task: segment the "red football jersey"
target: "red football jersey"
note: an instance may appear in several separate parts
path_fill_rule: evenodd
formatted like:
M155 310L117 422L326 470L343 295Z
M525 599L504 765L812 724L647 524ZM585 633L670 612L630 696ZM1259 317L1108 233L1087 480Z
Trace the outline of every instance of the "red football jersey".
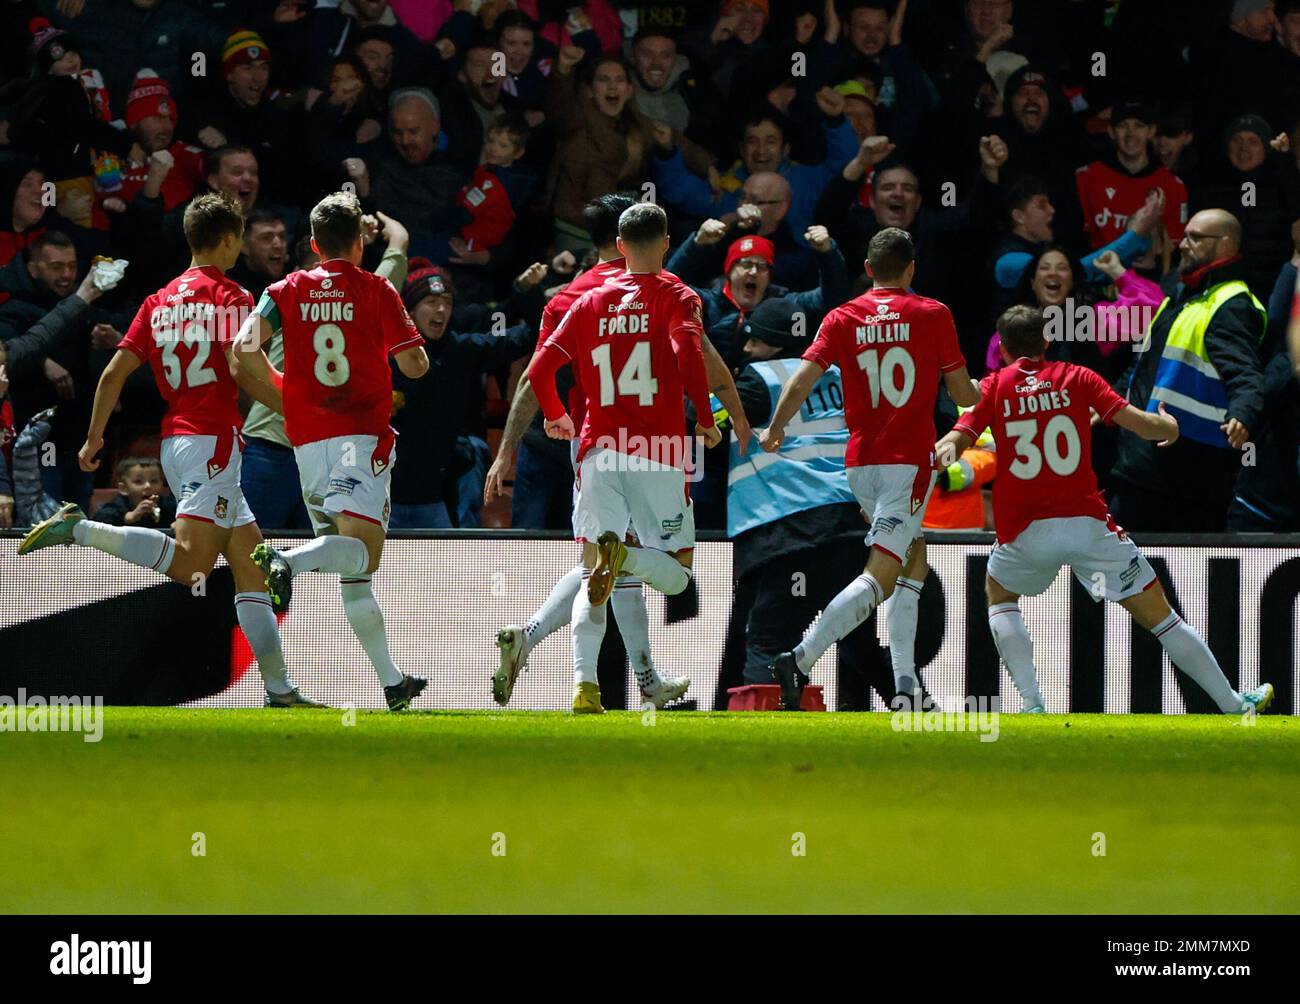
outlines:
M1106 424L1127 404L1094 370L1065 362L1032 361L1024 358L983 378L980 403L957 421L955 428L977 438L985 428L991 428L1000 464L993 491L995 525L998 542L1010 543L1035 520L1081 516L1109 520L1108 507L1099 490L1092 466L1090 412L1094 409Z
M161 431L163 438L177 434L228 436L243 423L238 408L238 389L231 375L224 353L254 306L250 293L213 266L190 268L166 286L145 299L119 347L131 352L151 367L160 393L168 405Z
M844 388L845 417L850 433L845 466L909 464L929 469L935 440L933 413L941 374L965 367L951 313L943 303L896 288L875 288L830 312L823 321L815 340L802 357L826 369L838 364Z
M595 445L681 467L686 455L684 395L689 395L705 425L713 424L701 345L703 335L700 297L670 273L630 273L623 271L581 295L543 345L530 371L537 379L532 383L548 420L556 420L565 412L554 387L554 372L568 360L575 368L575 375L589 402L579 441L579 460Z
M1096 161L1076 170L1076 189L1090 246L1096 250L1116 240L1125 233L1130 217L1142 207L1149 192L1156 188L1162 189L1167 199L1162 219L1167 232L1174 245L1181 241L1188 217L1188 194L1185 183L1162 165L1136 177L1104 161Z
M563 319L565 314L581 295L590 289L603 285L606 279L626 271L626 260L621 256L597 264L577 277L556 294L545 306L542 315L537 343L538 349L544 344ZM569 395L568 410L576 428L581 428L585 417L586 401L580 385L575 381Z
M392 404L392 379L388 356L421 344L423 339L390 281L344 261L333 258L308 271L297 271L268 287L256 309L284 339L284 390L285 436L296 446L339 436L372 435L382 438L388 433Z

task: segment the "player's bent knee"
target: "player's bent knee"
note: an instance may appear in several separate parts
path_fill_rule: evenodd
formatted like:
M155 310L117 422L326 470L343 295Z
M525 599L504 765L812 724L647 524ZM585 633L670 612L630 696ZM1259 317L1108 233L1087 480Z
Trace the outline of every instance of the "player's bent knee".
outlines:
M1009 591L990 576L986 576L985 585L986 602L991 606L1001 604L1018 602L1020 596Z

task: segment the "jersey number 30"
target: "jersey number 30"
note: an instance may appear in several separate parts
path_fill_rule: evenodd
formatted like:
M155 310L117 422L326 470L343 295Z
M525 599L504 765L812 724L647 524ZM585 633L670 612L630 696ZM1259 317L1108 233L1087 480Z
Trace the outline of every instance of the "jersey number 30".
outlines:
M313 346L316 356L314 367L314 374L318 382L328 387L339 387L348 381L350 373L350 366L344 354L345 346L344 332L337 324L327 323L316 328L313 338Z
M1015 438L1016 457L1009 466L1008 471L1019 479L1031 480L1039 474L1045 460L1049 469L1058 476L1068 476L1077 470L1081 457L1081 445L1078 430L1068 415L1059 414L1048 420L1043 431L1041 450L1035 441L1038 437L1039 420L1033 419L1006 423L1006 433Z
M651 374L651 347L649 342L642 341L635 343L617 379L617 396L637 397L640 406L652 407L659 381ZM616 394L611 357L612 344L607 342L592 350L592 360L598 371L600 384L600 405L606 407L614 405Z

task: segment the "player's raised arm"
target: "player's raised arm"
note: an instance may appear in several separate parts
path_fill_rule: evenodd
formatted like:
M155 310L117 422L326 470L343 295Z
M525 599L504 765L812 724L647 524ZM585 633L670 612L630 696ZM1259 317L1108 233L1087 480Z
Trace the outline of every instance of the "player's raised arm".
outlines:
M126 380L144 361L133 351L119 348L101 375L95 394L90 422L85 442L78 454L79 464L83 471L95 471L101 462L97 457L103 447L103 436L108 421L117 403Z
M759 432L760 445L766 452L777 452L783 440L785 427L802 406L810 393L827 370L824 366L804 358L792 379L783 387L769 427Z

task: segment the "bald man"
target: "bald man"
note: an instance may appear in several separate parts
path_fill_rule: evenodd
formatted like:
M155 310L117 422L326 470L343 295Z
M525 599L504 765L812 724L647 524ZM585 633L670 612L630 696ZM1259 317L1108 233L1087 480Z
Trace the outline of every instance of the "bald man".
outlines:
M372 184L368 171L358 179L358 194L363 197L372 190L378 210L401 218L410 231L411 240L409 252L412 256L445 256L447 243L457 219L457 196L466 179L441 140L441 107L436 97L425 88L407 88L395 92L390 99L388 129L391 150L379 160Z
M1258 430L1264 405L1260 351L1267 324L1267 311L1247 287L1241 255L1241 224L1226 210L1208 209L1193 215L1180 242L1179 284L1154 314L1142 345L1115 389L1137 408L1154 412L1161 403L1180 422L1180 439L1164 449L1121 430L1111 481L1111 513L1126 530L1155 532L1223 532L1236 473L1255 456L1251 430Z
M815 289L821 282L819 269L821 254L806 243L798 240L788 220L792 199L792 190L788 181L777 172L765 171L751 174L744 183L737 212L723 217L723 221L730 224L730 229L719 246L725 248L737 237L757 235L772 240L776 250L776 263L769 281L794 292ZM720 256L717 265L722 265Z

